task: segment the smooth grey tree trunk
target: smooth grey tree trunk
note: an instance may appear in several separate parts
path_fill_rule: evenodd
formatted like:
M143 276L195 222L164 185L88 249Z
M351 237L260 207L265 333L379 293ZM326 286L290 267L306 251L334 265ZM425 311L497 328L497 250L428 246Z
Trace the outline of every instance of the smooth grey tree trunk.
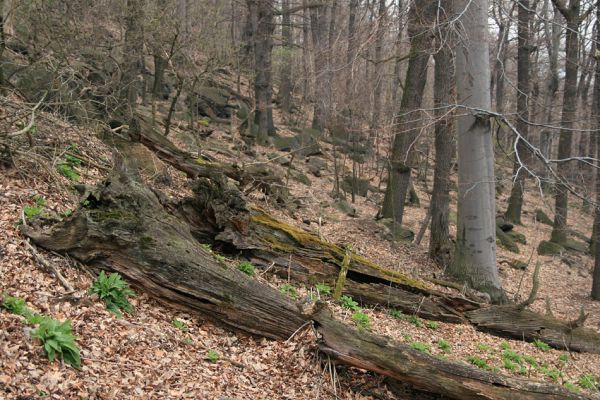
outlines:
M595 184L596 196L596 204L594 226L594 232L593 239L595 243L595 247L594 251L595 261L593 276L591 296L595 300L600 300L600 244L599 246L600 237L600 176L598 176L600 170L596 169L596 180ZM593 91L594 105L593 122L597 130L600 130L600 59L597 58L596 63L594 85ZM598 0L596 7L596 49L600 51L600 0ZM596 142L596 158L600 160L600 134L596 133L594 139Z
M520 0L518 7L518 55L517 78L517 117L516 128L520 135L525 139L529 139L529 98L531 89L530 78L530 54L532 49L530 42L531 37L530 28L530 22L531 16L529 0ZM521 224L521 218L525 180L527 173L523 166L530 168L529 162L531 158L524 142L520 137L516 137L513 172L513 183L507 209L505 216L506 220L515 224Z
M0 95L5 95L6 93L4 73L2 64L3 62L3 54L6 47L5 37L4 20L4 0L0 0Z
M573 134L572 130L577 114L576 106L577 102L577 91L579 52L578 30L581 22L580 11L580 0L570 0L568 7L560 0L552 0L567 22L565 51L565 74L562 111L561 118L561 128L558 151L558 159L565 159L571 157ZM560 244L565 242L567 238L568 196L567 186L559 183L556 187L555 208L555 217L550 241ZM571 162L560 162L557 167L557 173L563 179L568 179L571 175Z
M324 129L327 118L327 112L329 105L327 99L328 95L327 78L327 49L328 45L327 24L327 10L328 6L322 5L317 7L311 7L310 12L311 33L314 53L313 58L315 92L312 128L322 131Z
M462 106L458 121L458 221L456 245L454 259L447 270L449 274L467 283L475 289L489 294L492 301L497 303L505 300L496 263L495 183L493 142L489 115L485 112L491 109L490 96L490 75L488 37L488 1L454 0L454 14L459 15L457 23L462 27L456 52L456 83L458 104Z
M395 51L396 59L394 64L394 68L392 84L391 106L393 110L396 107L397 99L400 89L401 78L402 52L403 25L402 16L403 4L402 0L398 0L397 8L398 10L398 24L397 28L398 30L395 43Z
M423 96L433 38L432 26L436 14L437 4L424 0L416 0L409 14L408 31L410 39L410 54L404 88L398 115L394 123L393 131L394 135L392 154L389 162L388 175L388 181L381 215L385 218L392 218L396 223L401 224L404 210L404 201L410 185L411 169L417 167L414 146L419 130L418 116Z
M454 115L450 114L450 108L455 96L454 63L450 44L446 42L449 31L442 25L439 28L442 34L437 36L438 51L434 56L435 63L434 80L434 104L436 121L435 126L435 161L432 200L430 206L431 224L430 229L429 256L441 265L446 266L450 263L453 249L449 233L450 172L452 168L453 158L455 151L454 141L455 133ZM450 0L443 0L442 5L450 13ZM446 18L440 21L445 22Z

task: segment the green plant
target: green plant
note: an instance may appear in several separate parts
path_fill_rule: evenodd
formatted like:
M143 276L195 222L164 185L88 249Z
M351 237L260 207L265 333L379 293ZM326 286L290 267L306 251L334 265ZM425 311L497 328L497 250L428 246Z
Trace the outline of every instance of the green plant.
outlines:
M357 302L350 296L343 295L340 299L340 303L341 307L352 311L358 311L361 309L360 308Z
M171 322L172 325L176 328L183 332L187 332L188 330L187 324L183 321L177 319L173 319Z
M321 295L331 295L331 287L325 283L317 283L315 286L316 289L320 296Z
M427 327L432 330L437 330L439 326L439 323L435 321L428 321L427 323Z
M72 181L79 181L80 177L79 173L77 172L71 164L67 163L59 163L61 164L57 164L56 169L59 173L68 179Z
M4 294L3 298L2 307L11 312L15 314L23 316L30 311L26 305L26 302L22 299Z
M564 388L568 390L575 393L578 393L580 390L577 386L570 382L564 382L563 385Z
M587 389L592 390L597 388L600 383L599 383L593 375L589 374L584 374L579 377L578 381L578 385L585 389Z
M478 344L478 349L481 351L489 351L491 348L491 346L487 344L481 343Z
M559 357L559 361L564 362L562 363L567 363L570 359L569 355L565 353L566 354L561 354Z
M438 348L447 353L451 351L451 348L450 343L443 339L440 339L437 344L438 346Z
M214 252L213 251L212 248L212 245L211 244L207 244L203 243L199 245L206 251L210 253Z
M292 298L293 299L297 299L298 295L298 293L295 287L288 283L284 283L280 288L280 292Z
M426 353L429 352L430 346L427 344L420 342L412 342L410 345L412 348L418 351Z
M58 358L75 368L80 368L81 363L79 347L74 342L76 338L71 331L71 322L67 320L61 323L51 318L45 318L35 330L31 331L31 336L39 339L50 362Z
M541 366L541 371L543 374L551 379L556 382L562 375L562 373L558 370L554 368L551 368L544 366L542 368Z
M469 356L467 359L468 362L482 369L486 370L490 370L492 368L488 365L487 361L477 356Z
M538 368L539 365L537 361L534 357L526 355L523 355L522 357L524 361L530 365L535 368Z
M423 325L421 320L418 316L414 315L410 315L408 318L408 321L417 327L422 327L422 325Z
M193 341L190 337L186 337L186 338L182 340L183 343L187 345L193 345L194 342Z
M73 166L77 166L81 165L82 161L80 158L73 156L69 154L65 154L65 156L64 157L67 163Z
M405 317L405 316L402 311L395 309L390 309L389 311L389 315L391 315L393 317L400 319L404 319Z
M512 350L507 350L503 352L502 357L504 359L505 359L509 360L518 364L522 364L523 360L523 356Z
M519 366L519 365L508 359L503 359L503 364L504 368L511 371L515 371Z
M26 205L23 209L23 213L27 220L28 219L29 219L40 214L43 210L43 209L46 204L46 200L43 196L37 195L33 197L34 203L33 205Z
M407 342L412 342L413 340L412 336L409 334L403 334L403 339Z
M90 289L90 293L96 294L105 304L107 309L118 317L122 316L121 310L131 314L133 311L133 306L128 302L128 297L134 296L134 292L129 287L126 281L122 280L120 274L116 273L112 273L108 276L102 271L93 283Z
M236 269L244 273L249 276L254 276L255 274L255 266L251 263L247 261L242 261L237 264Z
M63 218L68 218L72 216L73 214L73 210L71 209L67 209L59 214L60 217Z
M369 329L371 328L370 323L369 316L366 314L361 312L357 312L353 314L352 315L352 319L357 325L359 329L371 330Z
M542 341L537 339L533 342L534 346L543 351L548 351L552 348L549 345Z
M501 341L500 348L503 350L509 350L510 348L510 344L508 342L504 341L502 343Z
M220 354L217 352L213 350L208 350L208 351L206 354L205 359L212 363L216 363L220 358Z

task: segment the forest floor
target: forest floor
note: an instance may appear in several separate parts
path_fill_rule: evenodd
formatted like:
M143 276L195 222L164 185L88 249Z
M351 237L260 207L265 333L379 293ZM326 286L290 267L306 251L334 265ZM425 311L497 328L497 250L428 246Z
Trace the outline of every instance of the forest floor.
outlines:
M0 292L25 299L29 307L59 320L70 319L83 357L81 371L48 361L21 318L0 309L0 399L183 399L396 399L378 376L351 368L336 368L316 354L315 335L310 329L286 342L277 342L229 332L206 320L156 301L140 291L132 300L136 312L119 318L107 311L102 303L87 294L94 276L76 261L38 249L40 255L60 271L76 291L70 294L40 263L27 246L17 226L24 221L23 209L41 195L46 201L44 208L60 213L76 207L78 199L68 179L56 173L56 165L67 151L77 151L84 163L77 167L81 183L95 183L108 173L112 150L99 140L93 130L71 126L52 114L41 113L33 140L36 148L55 148L54 154L38 157L32 148L14 156L17 168L5 169L0 176ZM472 326L428 321L378 308L362 308L369 317L370 329L448 360L476 364L490 370L569 386L583 391L587 380L600 378L600 355L559 351L519 340L505 340L475 330ZM384 229L373 219L384 195L377 190L355 200L356 218L335 209L331 195L333 187L333 155L330 145L322 144L324 161L328 164L319 178L310 174L303 158L292 159L293 168L307 175L310 185L289 178L290 193L302 203L294 212L276 207L262 194L253 194L251 199L286 221L315 232L327 240L352 246L352 250L381 264L419 278L443 276L443 271L427 258L428 234L420 245L384 240ZM500 273L508 295L518 300L529 296L535 263L541 262L539 293L532 309L545 313L548 307L556 317L575 320L582 306L589 315L586 326L600 331L600 303L590 300L592 258L584 254L571 256L571 267L557 257L537 256L538 241L549 238L551 228L534 220L534 209L542 208L552 217L551 198L542 198L531 181L527 186L523 224L514 228L527 237L527 244L519 244L520 255L498 248ZM239 139L228 125L216 125L208 141L198 142L191 133L175 128L171 140L186 150L203 152L221 160L239 164L266 161L268 154L291 158L289 154L258 146L255 156L247 156L235 149ZM153 185L171 196L186 194L185 178L138 145L121 151L138 152L148 179L167 170L171 180ZM423 182L415 184L422 205L406 208L405 225L417 232L425 216L429 198ZM569 226L590 237L593 216L572 201L569 213ZM351 322L352 312L332 303L337 318ZM379 186L378 170L365 166L361 175L373 178L370 184ZM287 282L261 274L256 278L281 289ZM524 270L516 270L501 261L518 259L530 265ZM279 134L291 134L276 111ZM301 299L315 288L294 285ZM273 167L286 177L291 168L273 162ZM505 210L507 190L499 197L498 210ZM2 131L18 131L16 125L0 127ZM425 186L432 187L431 169ZM214 351L218 359L210 359Z

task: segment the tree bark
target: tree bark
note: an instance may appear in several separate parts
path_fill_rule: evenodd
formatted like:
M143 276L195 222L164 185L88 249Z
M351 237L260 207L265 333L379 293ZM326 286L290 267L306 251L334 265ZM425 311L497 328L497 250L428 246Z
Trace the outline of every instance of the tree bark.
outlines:
M517 117L516 128L523 139L528 140L529 133L529 97L531 89L530 78L530 57L531 49L530 18L529 0L520 0L518 4L518 55L517 88ZM528 172L524 168L530 169L529 161L531 158L528 153L526 146L520 137L516 137L514 147L515 152L514 157L515 157L513 169L513 183L505 217L506 221L516 224L521 224L521 217L523 202L523 196L526 176Z
M592 299L596 300L600 300L600 176L598 176L600 173L600 163L596 161L596 180L595 184L596 198L594 226L593 239L595 244L594 253L595 259L591 295ZM596 62L594 84L593 93L594 103L592 119L596 129L600 130L600 39L600 0L598 0L596 7ZM593 138L596 142L596 159L600 160L600 134L596 133Z
M282 67L281 69L279 94L282 110L289 113L291 109L292 87L292 47L293 41L291 23L291 15L289 11L290 4L289 0L282 0L282 28L283 46Z
M490 120L485 111L490 110L490 78L487 17L488 1L484 0L475 3L468 0L454 0L454 10L463 26L464 39L459 43L456 55L456 72L458 104L465 108L458 120L458 221L456 247L453 261L446 272L476 289L489 294L493 302L503 302L506 298L502 289L496 263L495 183L494 158Z
M408 67L400 108L394 126L394 136L392 152L388 170L388 182L383 203L382 212L383 217L392 219L401 226L402 223L404 203L410 183L411 170L416 167L416 153L414 148L419 130L417 115L421 106L426 80L429 58L429 52L432 46L433 36L431 29L436 13L437 4L423 0L416 0L409 14L409 21L408 32L411 44Z
M387 18L387 9L386 0L379 0L378 18L377 23L375 50L375 64L373 77L372 81L374 86L373 95L373 107L370 126L370 135L372 139L376 137L378 133L377 132L381 124L382 85L384 64L382 58L385 33Z
M452 166L455 149L454 142L454 117L451 113L451 104L455 98L454 63L450 44L446 43L449 30L441 28L443 33L438 36L438 51L434 56L435 63L434 82L434 104L436 121L435 128L435 164L432 196L430 205L431 221L429 249L429 254L439 265L446 266L451 262L452 245L449 232L450 173ZM449 1L443 1L443 7L448 10L450 9Z
M129 122L135 113L136 105L139 93L139 84L138 79L140 72L141 61L143 56L144 36L143 28L144 8L144 0L127 0L127 14L125 20L126 24L121 83L121 106L123 115Z
M328 5L322 5L310 8L310 18L311 34L314 53L313 57L314 79L314 88L315 92L313 118L312 121L312 128L321 131L325 128L325 124L328 118L327 113L330 102L328 98L329 94L326 81L328 76L327 70L328 46L327 13Z
M254 116L257 127L256 139L259 144L266 144L269 136L275 134L272 111L272 36L274 28L273 19L272 0L248 0L250 10L255 10L256 14L256 22L254 38L254 61L255 72L254 87L255 103L256 103Z
M6 48L5 34L4 21L4 0L0 0L0 95L6 95L5 79L4 75L3 62L3 55Z
M433 393L443 394L444 398L465 400L500 399L510 400L517 399L544 400L581 399L585 397L555 385L550 385L517 378L502 376L460 363L442 361L430 355L417 351L406 345L394 342L387 337L350 329L346 325L334 320L330 313L323 309L313 315L318 331L322 336L319 346L320 351L343 363L361 369L371 370L393 379L408 383L418 389Z
M573 124L576 118L577 90L579 51L578 31L581 22L580 17L580 0L570 0L568 8L559 0L552 0L567 22L565 52L565 74L560 134L558 152L558 159L565 159L571 156ZM567 241L568 191L565 185L558 182L556 186L555 209L555 217L550 241L560 244ZM557 172L560 177L565 180L569 179L571 175L571 162L560 162L557 167Z

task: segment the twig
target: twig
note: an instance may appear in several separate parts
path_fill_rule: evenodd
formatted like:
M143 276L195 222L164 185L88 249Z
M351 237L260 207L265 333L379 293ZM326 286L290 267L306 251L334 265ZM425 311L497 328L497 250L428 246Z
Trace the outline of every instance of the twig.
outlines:
M31 111L31 116L30 121L28 125L16 132L12 133L9 134L8 137L15 137L24 134L28 132L32 129L35 124L35 113L36 111L40 106L46 97L47 93L45 93L40 100L34 107Z
M34 246L32 246L28 239L23 241L25 245L29 248L36 259L41 264L46 268L52 271L52 272L62 285L66 289L68 293L72 293L76 291L74 289L71 285L67 280L60 272L57 268L47 261L42 255L38 253Z

